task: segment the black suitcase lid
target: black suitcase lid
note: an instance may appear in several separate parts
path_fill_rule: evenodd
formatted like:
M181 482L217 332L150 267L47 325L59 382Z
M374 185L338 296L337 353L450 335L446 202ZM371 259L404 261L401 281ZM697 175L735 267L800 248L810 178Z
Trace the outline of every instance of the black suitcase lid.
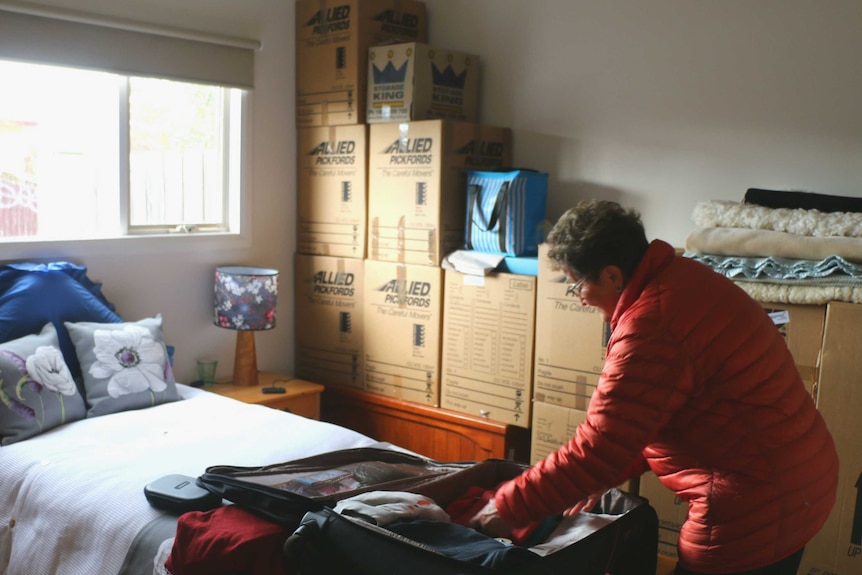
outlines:
M200 486L228 500L279 524L295 527L306 511L312 511L335 505L340 500L369 490L407 490L439 477L474 466L477 462L438 462L395 450L376 448L354 448L331 452L283 463L257 467L246 467L223 465L209 467L196 481Z

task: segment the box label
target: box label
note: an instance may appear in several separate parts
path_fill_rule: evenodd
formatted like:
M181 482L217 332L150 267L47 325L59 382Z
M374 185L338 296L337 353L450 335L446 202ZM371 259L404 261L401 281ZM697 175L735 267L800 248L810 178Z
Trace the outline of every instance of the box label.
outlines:
M356 258L365 258L367 209L366 194L367 157L366 132L365 126L342 126L327 128L308 128L298 130L297 223L297 251L301 253Z
M439 120L428 120L419 122L371 124L369 138L369 175L368 242L367 253L369 259L439 267L443 255L463 247L466 212L466 168L478 164L490 164L498 168L508 163L511 151L511 133L508 129Z
M365 260L365 326L364 337L366 390L435 406L439 404L439 382L442 281L440 268L412 266Z
M364 322L363 299L363 284L364 264L360 260L298 254L296 258L295 271L295 311L296 373L297 377L315 382L360 388L364 386L363 337Z
M497 274L477 277L447 269L445 276L444 314L442 362L443 368L441 395L441 406L458 411L524 427L530 426L530 399L532 392L533 339L535 320L535 278L508 274Z

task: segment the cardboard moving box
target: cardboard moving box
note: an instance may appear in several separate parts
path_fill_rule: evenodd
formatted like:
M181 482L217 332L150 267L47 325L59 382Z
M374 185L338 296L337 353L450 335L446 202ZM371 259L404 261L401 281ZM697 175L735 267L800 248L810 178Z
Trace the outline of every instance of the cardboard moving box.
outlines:
M427 25L425 3L415 0L297 0L295 6L296 32L296 111L298 127L324 126L365 123L367 85L368 51L371 46L396 42L425 42Z
M367 123L432 119L446 119L471 122L478 121L479 57L415 42L373 47L369 50L368 67Z
M542 244L539 248L539 272L537 286L536 325L536 353L534 383L534 394L536 401L572 408L586 410L591 396L597 384L603 366L610 329L597 308L583 306L572 290L563 272L553 270L547 256L548 245Z
M445 120L426 120L417 122L371 124L369 130L368 259L439 267L444 256L464 246L466 210L466 169L497 169L507 167L511 160L511 129Z
M332 384L360 388L364 387L364 358L363 354L364 312L364 264L363 260L297 254L295 261L295 371L297 377L324 384Z
M578 426L586 420L587 412L582 410L562 407L536 401L533 406L533 411L531 433L531 463L535 464L543 460L556 451L576 435ZM638 479L626 481L618 487L624 491L638 495Z
M367 128L364 124L323 128L304 128L297 131L298 150L297 161L297 251L301 253L364 259L365 255L367 208Z
M826 306L820 305L803 305L772 303L761 303L764 307L784 338L807 389L814 399L817 400L818 377L821 358L821 353L826 315Z
M536 402L533 407L531 451L531 464L537 463L556 451L576 434L577 427L586 419L586 411L567 408L545 403Z
M365 325L363 342L365 354L365 389L371 392L439 407L441 325L442 319L442 270L438 268L365 260Z
M862 379L862 328L862 305L840 302L831 302L827 306L818 385L818 407L834 439L839 456L840 470L837 500L827 523L806 547L799 571L799 575L856 575L862 572L862 496L859 491L862 484Z
M441 407L522 427L530 427L535 316L535 277L504 273L481 276L464 274L451 270L445 270L441 395Z

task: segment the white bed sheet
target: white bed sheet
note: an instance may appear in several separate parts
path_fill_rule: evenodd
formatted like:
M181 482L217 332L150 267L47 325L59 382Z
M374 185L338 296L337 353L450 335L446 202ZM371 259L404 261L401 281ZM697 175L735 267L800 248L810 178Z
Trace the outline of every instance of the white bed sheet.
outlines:
M256 405L246 404L180 384L182 401L74 422L25 441L0 448L0 573L7 575L116 575L137 532L160 513L149 505L142 490L147 483L164 475L176 473L197 477L212 465L254 466L287 461L339 449L377 445L372 439L348 429Z

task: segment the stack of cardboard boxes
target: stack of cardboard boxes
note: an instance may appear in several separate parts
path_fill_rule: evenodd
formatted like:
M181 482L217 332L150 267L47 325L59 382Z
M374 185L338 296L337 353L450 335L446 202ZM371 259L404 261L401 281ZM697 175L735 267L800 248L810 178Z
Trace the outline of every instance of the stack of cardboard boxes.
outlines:
M413 0L298 0L296 6L297 192L297 255L295 260L296 376L317 382L365 388L364 326L365 258L367 235L368 134L365 122L365 108L368 49L375 44L426 40L426 15L424 3Z
M296 376L322 383L349 386L532 429L531 462L539 461L569 440L584 417L602 367L610 329L595 308L582 307L562 273L551 269L540 249L537 276L502 273L478 277L440 269L442 257L461 247L465 231L466 169L503 169L511 164L512 142L510 130L477 123L479 57L426 45L426 6L417 0L300 0L296 1L297 48L298 216L296 271ZM839 499L827 525L807 548L800 573L845 575L862 572L862 507L857 492L862 470L862 451L858 450L862 388L858 383L862 305L832 303L827 306L767 305L836 439L841 460ZM650 500L660 516L660 552L675 557L677 536L688 508L648 473L635 488Z
M425 4L414 0L300 0L296 3L297 41L298 216L296 271L296 376L328 384L341 385L529 427L535 302L535 278L508 274L483 277L467 276L441 269L442 258L463 246L466 212L466 170L506 168L511 164L512 137L510 129L478 124L479 57L427 44ZM444 316L448 316L446 341L458 343L443 345Z

